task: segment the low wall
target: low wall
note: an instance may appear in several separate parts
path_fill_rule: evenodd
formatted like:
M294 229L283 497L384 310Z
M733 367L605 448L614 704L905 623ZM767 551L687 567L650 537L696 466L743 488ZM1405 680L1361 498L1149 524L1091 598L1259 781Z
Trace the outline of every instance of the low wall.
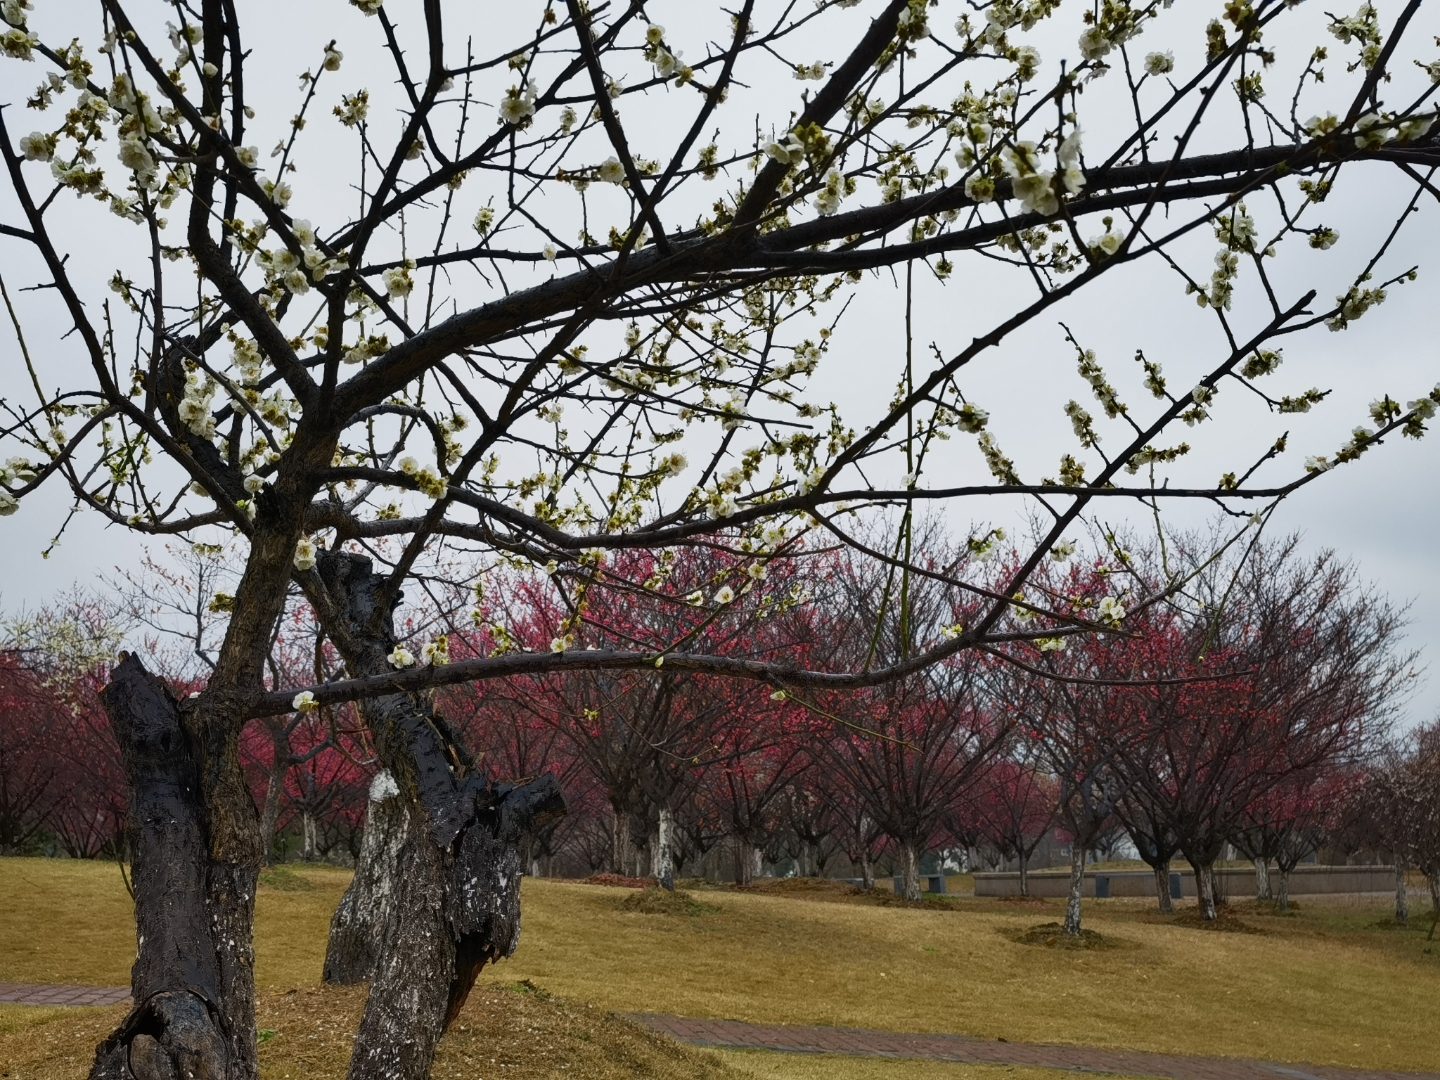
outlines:
M1306 865L1297 868L1290 876L1290 896L1394 892L1395 886L1394 869L1389 866L1328 866ZM1156 893L1155 874L1148 868L1141 870L1086 870L1081 894L1094 898L1097 889L1096 878L1105 878L1100 887L1102 894L1107 884L1111 897L1154 897ZM1215 872L1217 889L1223 897L1252 898L1256 893L1256 875L1253 868L1217 868ZM1036 897L1065 897L1069 892L1070 873L1068 869L1051 869L1028 873L1029 894ZM976 896L1020 896L1020 876L1018 872L978 873L974 875ZM1193 871L1183 863L1171 872L1171 895L1193 898L1196 894ZM1271 869L1272 892L1278 885L1278 870Z

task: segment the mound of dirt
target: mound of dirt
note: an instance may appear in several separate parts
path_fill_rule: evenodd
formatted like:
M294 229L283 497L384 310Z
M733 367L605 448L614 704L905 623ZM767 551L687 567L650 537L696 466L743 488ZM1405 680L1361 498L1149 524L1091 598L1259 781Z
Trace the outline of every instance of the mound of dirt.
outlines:
M711 1055L652 1032L616 1014L554 998L533 984L479 984L475 987L459 1017L441 1041L432 1074L436 1080L499 1076L512 1080L539 1080L562 1076L571 1080L742 1080L747 1077ZM257 1003L261 1076L340 1080L345 1075L355 1031L365 999L365 988L312 986L281 993L260 991ZM125 1007L37 1009L33 1020L18 1030L0 1029L0 1063L24 1080L72 1080L87 1073L96 1045L124 1015Z
M1049 906L1048 902L1043 898L1030 896L1007 895L994 898L997 902L1009 906L1029 908L1045 908Z
M652 886L624 898L620 906L627 911L652 914L693 917L716 913L720 910L716 905L702 902L686 891L681 890L669 891L657 886Z
M584 884L637 889L644 889L653 887L657 884L653 878L642 878L630 877L608 872L603 872L583 879L580 883Z
M1075 950L1105 950L1120 947L1120 942L1112 938L1108 938L1092 930L1082 929L1079 935L1066 934L1062 923L1052 922L1021 928L1000 928L999 932L1013 942L1025 945L1036 945L1051 948Z
M1244 922L1229 905L1217 908L1217 917L1213 920L1203 920L1197 910L1188 910L1175 915L1171 922L1175 925L1211 932L1225 932L1247 934L1266 934L1265 930Z

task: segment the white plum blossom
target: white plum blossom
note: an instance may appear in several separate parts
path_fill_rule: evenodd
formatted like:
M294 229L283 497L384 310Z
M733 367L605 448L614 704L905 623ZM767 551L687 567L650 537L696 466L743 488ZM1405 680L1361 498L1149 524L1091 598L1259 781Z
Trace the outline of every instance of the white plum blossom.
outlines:
M547 243L542 250L542 254L545 260L552 262L557 258L558 252L556 246L552 243Z
M308 713L317 710L319 706L312 691L307 690L296 694L291 703L294 711Z
M1065 651L1067 647L1067 642L1065 638L1061 637L1036 638L1034 642L1037 649L1041 652L1056 652Z
M714 599L716 603L723 605L731 603L736 598L733 589L727 585L721 587L715 594Z
M1058 562L1065 562L1073 555L1076 549L1076 545L1073 541L1067 540L1060 540L1051 548L1050 555L1053 561Z
M56 141L55 136L36 131L27 136L23 136L18 143L24 160L50 162L53 158Z
M533 87L527 84L522 87L511 87L507 92L499 107L500 118L506 123L517 127L524 126L536 113L536 93Z
M395 299L406 297L412 292L414 285L409 266L400 266L386 270L382 275L382 279L390 298Z
M601 163L597 171L599 179L603 182L618 185L622 184L625 179L624 169L617 157L611 156Z
M802 81L818 81L824 79L826 72L826 68L824 62L817 62L809 65L801 64L796 65L794 71L794 79Z
M685 599L688 606L697 607L703 605L705 600L703 592L699 590L695 590L687 595Z
M324 70L332 72L339 70L343 59L343 53L332 46L326 46L322 63Z
M402 669L415 665L415 659L412 653L401 644L397 644L387 658L388 662L396 669Z
M766 155L775 161L790 166L796 166L804 162L804 146L791 136L783 143L777 140L772 140L766 143L763 149Z
M1078 41L1078 45L1084 59L1088 61L1099 60L1108 55L1112 48L1111 43L1098 27L1090 26L1083 31Z
M422 648L422 662L434 666L441 666L449 662L449 648L448 636L440 635Z
M1157 51L1146 54L1144 65L1144 70L1148 75L1157 76L1170 73L1174 70L1174 56L1172 51Z
M1097 608L1097 613L1101 621L1112 626L1118 626L1126 616L1126 610L1120 600L1111 596L1106 596L1100 602Z
M317 547L313 540L307 537L302 537L297 543L293 558L294 569L304 572L313 569L317 560Z
M0 488L0 516L8 516L15 513L19 507L19 502L12 494Z

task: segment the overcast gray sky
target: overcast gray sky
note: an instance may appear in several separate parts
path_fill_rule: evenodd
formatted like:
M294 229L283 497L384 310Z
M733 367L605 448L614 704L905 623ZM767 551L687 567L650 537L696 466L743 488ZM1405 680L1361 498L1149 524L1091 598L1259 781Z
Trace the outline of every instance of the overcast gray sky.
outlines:
M1072 397L1092 405L1060 323L1096 353L1126 397L1141 399L1135 350L1162 362L1175 390L1186 388L1214 363L1223 344L1212 318L1183 296L1181 282L1153 261L1126 268L1030 326L965 372L964 393L991 413L994 435L1027 481L1054 474L1059 455L1077 450L1061 408ZM1175 475L1212 485L1219 473L1247 463L1288 426L1292 448L1268 477L1289 479L1308 453L1334 453L1382 392L1408 401L1440 381L1434 314L1437 210L1429 199L1381 266L1381 274L1419 264L1421 276L1344 333L1314 332L1287 345L1275 392L1293 394L1312 385L1335 391L1326 405L1285 425L1234 389L1222 391L1211 423L1180 432L1196 449ZM1432 667L1440 657L1440 580L1435 541L1440 435L1417 442L1396 438L1291 497L1275 517L1273 528L1300 531L1311 548L1333 547L1396 600L1413 603L1411 639ZM262 147L269 147L294 108L298 75L332 36L346 53L346 64L323 92L331 98L362 85L384 91L390 68L376 41L378 26L339 0L298 4L266 1L240 5L254 27L268 27L261 51L266 67L250 69ZM40 556L69 511L63 491L52 486L0 521L0 601L6 609L37 605L75 584L94 585L115 567L135 564L146 541L82 513L48 560ZM901 297L888 273L869 282L853 304L815 381L816 397L833 399L858 429L879 414L893 391L903 350ZM1295 293L1317 286L1321 302L1344 290L1356 263L1409 197L1388 168L1349 172L1325 210L1342 239L1333 252L1286 256L1276 278ZM942 288L926 273L917 274L917 347L952 354L1031 289L1025 274L963 259L953 280ZM316 123L302 147L293 213L333 227L333 200L347 196L326 184L325 164L331 155L352 153L338 124ZM85 250L88 265L78 270L96 290L126 258L134 236L85 207L85 215L59 222ZM701 55L719 12L686 0L654 1L647 8L689 58ZM800 83L758 80L730 106L767 130L784 126ZM1220 7L1209 3L1178 11L1144 48L1173 48L1182 67L1203 51L1203 25ZM26 310L26 329L46 371L72 372L76 350L55 344L63 324L38 301ZM1123 97L1104 98L1123 89L1114 74L1087 90L1087 145L1102 142L1127 122ZM42 73L39 65L2 62L0 92L14 137L28 131L33 117L20 105ZM1324 32L1325 12L1312 1L1274 37L1285 64L1315 44L1339 45ZM662 158L671 124L693 101L661 97L631 133L638 152ZM986 477L972 438L948 446L921 480L939 485ZM1062 14L1033 34L1051 77L1074 43L1081 7ZM515 6L476 5L469 28L452 26L457 46L465 29L493 39L524 30ZM72 21L90 5L64 4L38 11L33 24L64 41L91 28ZM21 398L27 392L12 333L0 326L0 393ZM1021 506L963 506L950 512L958 529L980 514L1000 524L1019 522ZM8 238L0 264L10 289L29 284L33 266ZM1216 246L1208 233L1180 250L1194 273L1205 277ZM1430 678L1414 697L1411 719L1429 718L1440 706L1440 678ZM792 60L834 58L840 31L805 40ZM1244 280L1234 316L1242 324L1264 318L1257 290ZM1173 512L1178 524L1201 524L1208 510L1192 505ZM402 29L413 28L413 4L389 0ZM948 26L962 6L945 0L931 17ZM846 17L859 27L877 0L865 0ZM0 196L0 220L14 222L17 213L9 197ZM1380 0L1381 23L1388 24L1399 4ZM1412 41L1427 43L1438 27L1412 29ZM638 116L642 106L625 104L626 116Z

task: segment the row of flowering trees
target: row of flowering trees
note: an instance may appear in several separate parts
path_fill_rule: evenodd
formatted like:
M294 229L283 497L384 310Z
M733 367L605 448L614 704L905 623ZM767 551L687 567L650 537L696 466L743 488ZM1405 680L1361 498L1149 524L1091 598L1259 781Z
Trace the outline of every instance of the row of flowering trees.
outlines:
M528 838L528 866L655 876L664 885L726 853L739 884L780 863L816 876L842 866L871 885L877 860L894 869L911 899L920 897L922 856L957 850L1019 865L1024 892L1029 861L1048 835L1063 834L1074 856L1067 929L1077 933L1085 853L1127 840L1155 871L1161 907L1169 909L1169 866L1180 857L1194 868L1203 916L1216 917L1213 867L1227 843L1256 861L1262 889L1285 906L1289 871L1327 842L1381 852L1440 881L1440 750L1433 732L1403 746L1386 737L1409 680L1411 657L1398 644L1405 617L1331 556L1302 557L1293 541L1263 542L1241 535L1250 546L1184 566L1215 543L1174 541L1163 551L1100 536L1087 557L1061 545L1028 595L1014 595L1008 620L1022 633L1036 606L1068 607L1095 630L966 653L871 690L800 693L657 664L645 673L593 670L460 685L435 691L435 705L493 780L555 775L569 795L570 814L548 821ZM659 640L745 663L901 664L919 639L955 632L974 616L933 583L990 562L998 580L1008 571L995 536L955 543L933 522L865 538L880 552L909 542L916 571L834 555L825 574L805 577L747 550L630 553L590 575L491 573L464 624L415 634L396 663L502 654L509 648L623 648ZM85 655L52 627L78 625L75 605L64 615L34 623L0 659L6 723L0 733L0 844L13 853L47 838L76 857L121 851L124 798L116 749L98 706L99 663L59 665L60 652ZM296 835L302 857L357 857L375 755L349 706L304 709L251 722L240 746L266 836ZM277 680L323 682L338 666L302 603L285 622L270 653ZM211 552L189 553L191 579L211 586L180 590L200 615L226 604ZM684 603L655 604L615 583L659 579ZM1180 590L1158 590L1160 559L1179 569ZM161 593L153 580L138 592L153 603ZM181 691L202 677L178 677Z

